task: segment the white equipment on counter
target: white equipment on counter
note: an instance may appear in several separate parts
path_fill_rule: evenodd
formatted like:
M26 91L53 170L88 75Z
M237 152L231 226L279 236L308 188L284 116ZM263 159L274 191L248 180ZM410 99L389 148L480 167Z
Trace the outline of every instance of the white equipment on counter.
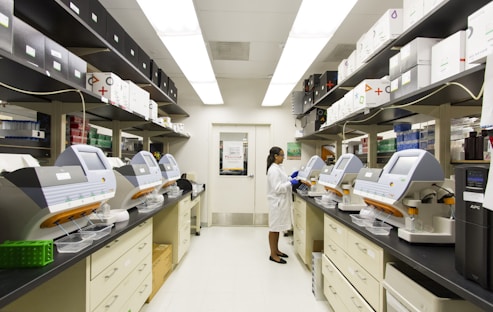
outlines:
M25 167L9 172L4 172L0 179L0 241L7 240L35 240L54 239L85 226L88 220L86 217L115 195L116 187L115 175L103 152L99 148L85 145L72 145L60 154L54 166L45 166ZM5 154L0 154L0 164L4 158Z
M325 165L325 163L320 156L314 155L309 160L305 166L302 166L298 172L298 174L297 179L306 184L311 185L311 179L317 177L321 170Z
M343 154L334 165L330 169L327 165L321 172L319 178L318 183L324 186L326 190L334 194L331 198L338 203L337 205L338 209L345 211L358 211L367 206L361 197L353 193L353 183L360 170L363 168L363 164L357 156L353 154Z
M453 194L454 184L448 180L444 180L444 174L440 165L434 156L425 150L410 149L395 152L383 169L374 169L364 168L360 170L355 182L354 193L363 197L365 202L383 212L377 213L376 217L386 222L398 227L398 237L412 243L455 243L455 220L450 216L453 208Z
M162 184L162 180L161 171L157 162L153 155L147 151L141 151L134 155L129 164L113 168L117 183L117 191L114 198L107 202L112 209L122 209L127 210L137 206L146 202L148 196L156 193Z
M166 154L161 157L159 162L159 166L161 171L163 184L158 192L162 194L163 193L167 192L169 186L175 183L181 177L181 173L178 165L174 157L170 154Z

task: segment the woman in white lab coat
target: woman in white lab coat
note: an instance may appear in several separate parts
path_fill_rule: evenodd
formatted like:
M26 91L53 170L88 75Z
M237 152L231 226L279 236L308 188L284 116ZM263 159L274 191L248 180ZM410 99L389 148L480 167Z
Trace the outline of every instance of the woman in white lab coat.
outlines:
M270 253L269 260L278 263L287 263L283 258L289 257L278 249L279 233L291 229L292 223L291 217L292 201L292 185L295 185L299 182L295 179L297 171L290 176L286 174L282 166L284 158L284 152L280 147L274 146L270 150L267 160L267 197L269 208L269 239Z

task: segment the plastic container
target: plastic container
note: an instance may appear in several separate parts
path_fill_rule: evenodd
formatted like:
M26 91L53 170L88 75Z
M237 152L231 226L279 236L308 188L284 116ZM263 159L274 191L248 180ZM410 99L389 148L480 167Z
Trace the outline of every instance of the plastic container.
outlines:
M358 214L351 214L350 216L352 220L352 222L359 226L367 226L371 225L374 221L374 219L362 216Z
M39 267L44 266L54 261L53 252L53 240L40 240L38 241L6 241L0 245L0 268L4 269L28 267Z
M58 253L75 253L89 246L93 243L93 237L97 234L91 233L93 234L83 233L74 233L63 237L53 242L57 247Z
M366 229L370 232L375 235L389 235L390 231L392 228L393 227L387 224L382 221L375 221L370 225L365 226Z
M91 237L92 240L96 240L101 239L101 238L110 234L113 224L108 225L104 224L93 224L88 226L87 226L78 231L80 232L79 233L86 236L90 236L93 234L95 235Z

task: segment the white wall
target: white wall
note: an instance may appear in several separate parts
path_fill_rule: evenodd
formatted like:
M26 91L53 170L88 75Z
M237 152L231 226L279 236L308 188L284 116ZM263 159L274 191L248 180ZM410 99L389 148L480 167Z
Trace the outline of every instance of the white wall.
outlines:
M268 79L263 83L259 83L252 80L227 80L221 82L221 90L225 104L221 105L205 105L182 98L178 89L178 102L190 116L180 121L185 123L185 130L190 133L190 140L179 140L171 142L169 152L175 156L182 172L194 172L197 182L206 184L206 188L213 188L215 185L208 185L208 169L210 161L209 156L209 138L213 123L248 124L271 124L271 131L272 145L277 145L286 150L287 142L294 142L295 129L300 123L296 122L292 112L290 95L281 107L262 107L261 103L267 87ZM295 168L299 168L303 161L307 161L312 155L307 155L302 149L302 160L285 160L284 166L288 172ZM207 207L202 206L202 222L207 222ZM265 162L269 151L265 150L265 159L260 160ZM206 206L207 200L201 202Z

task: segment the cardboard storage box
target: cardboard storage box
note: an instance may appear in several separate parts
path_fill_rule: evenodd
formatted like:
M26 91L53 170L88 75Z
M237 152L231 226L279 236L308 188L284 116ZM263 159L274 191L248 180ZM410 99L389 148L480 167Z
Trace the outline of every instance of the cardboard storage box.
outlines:
M373 26L373 29L375 36L371 41L372 47L372 55L378 52L384 47L399 36L402 32L403 26L402 9L397 8L393 8L386 11Z
M49 38L45 37L45 68L49 74L51 76L59 78L68 79L68 63L69 51L65 48L59 44Z
M69 52L68 55L68 79L73 82L82 87L86 87L87 62L73 53Z
M108 14L106 18L107 23L106 24L106 35L105 37L107 42L114 48L118 51L123 54L125 53L125 45L124 40L127 35L122 26L109 14Z
M110 103L114 105L123 107L125 110L127 106L123 105L129 101L125 100L124 97L128 99L128 84L123 81L120 77L113 73L109 72L94 72L92 80L92 91L97 94L105 98L107 98Z
M4 1L0 1L0 49L4 50L12 54L13 25L12 27L13 19L13 9L14 5L13 0L8 0Z
M423 2L428 0L403 0L403 31L404 31L412 27L416 23L423 18L424 10L424 6Z
M141 88L130 80L126 81L128 85L128 96L129 100L127 110L142 117L147 120L149 119L149 106L150 94L145 90Z
M152 290L147 302L150 302L160 288L162 286L172 270L172 244L153 244L152 259Z
M366 109L376 107L377 107L390 101L390 81L383 79L366 79L359 83L353 90L354 94L353 111L357 113L362 112Z
M405 72L401 75L400 86L399 90L395 96L399 97L406 95L412 92L416 91L429 85L431 78L431 65L418 65Z
M466 31L459 31L444 39L432 47L431 79L431 83L434 83L457 74L465 70L465 51Z
M99 34L103 37L105 37L106 33L107 16L108 14L106 10L98 0L89 0L89 4L88 13L85 20L88 25ZM88 0L83 0L86 1Z
M488 51L488 36L491 40L490 45L493 43L492 32L493 23L489 22L493 19L493 4L492 2L482 7L470 15L468 17L468 26L466 48L466 63L482 63L486 62L486 56L493 52L492 50Z
M125 52L124 55L127 60L133 65L136 67L140 66L139 65L139 61L138 54L139 47L137 43L128 35L126 35L124 42L124 48Z
M418 37L413 40L402 47L400 51L400 55L401 73L405 72L417 65L427 65L431 64L431 52L432 46L439 42L442 39Z
M389 76L390 80L392 80L400 76L401 75L400 64L400 53L398 53L393 56L389 58Z
M29 64L40 69L44 69L45 36L40 32L25 22L14 16L13 23L13 54L18 57L24 60Z
M150 72L151 68L150 62L151 62L150 58L146 52L144 50L139 47L138 54L138 69L146 76L144 77L149 77L151 76Z

